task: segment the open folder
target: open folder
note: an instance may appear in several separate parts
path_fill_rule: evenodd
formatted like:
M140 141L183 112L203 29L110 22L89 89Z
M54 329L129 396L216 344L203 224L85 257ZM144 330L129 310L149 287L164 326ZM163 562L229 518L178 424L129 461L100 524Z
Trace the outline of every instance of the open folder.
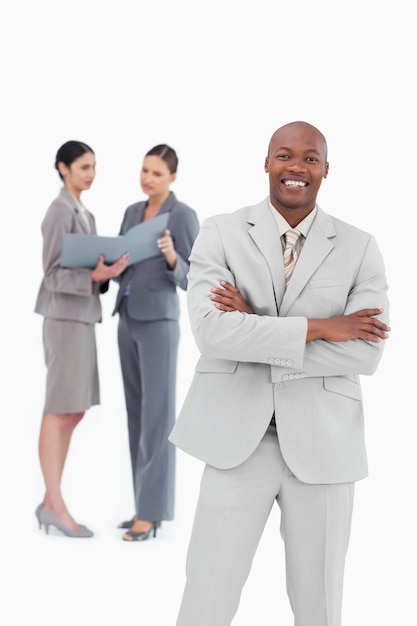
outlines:
M167 226L169 216L167 212L134 226L125 235L116 237L69 233L64 234L63 246L60 265L67 268L82 267L92 269L96 267L100 254L104 255L105 264L112 264L126 252L130 255L128 265L156 256L161 253L156 243L157 239L161 237Z

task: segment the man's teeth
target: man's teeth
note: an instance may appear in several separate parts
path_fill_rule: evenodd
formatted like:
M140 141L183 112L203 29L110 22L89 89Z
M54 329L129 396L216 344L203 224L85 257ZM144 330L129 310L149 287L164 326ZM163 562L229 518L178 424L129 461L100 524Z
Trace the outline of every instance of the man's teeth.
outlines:
M306 185L306 183L302 181L294 180L285 180L284 182L285 186L298 187L305 187Z

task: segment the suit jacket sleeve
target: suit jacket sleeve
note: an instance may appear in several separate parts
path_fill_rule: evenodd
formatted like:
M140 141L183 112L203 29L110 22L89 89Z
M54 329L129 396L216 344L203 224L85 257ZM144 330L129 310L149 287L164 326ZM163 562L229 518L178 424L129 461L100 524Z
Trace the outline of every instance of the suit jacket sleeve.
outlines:
M357 339L343 342L330 342L322 340L317 340L307 343L302 369L303 375L307 377L326 376L353 375L357 374L372 375L376 370L382 355L385 345L385 339L377 343ZM344 312L345 316L367 308L383 308L384 312L378 318L389 324L389 303L387 294L388 288L383 259L374 237L369 236L368 243L364 250L362 258L359 264L359 270L351 287ZM294 374L297 370L287 368L286 373L289 375ZM279 372L280 380L285 372L283 370Z
M42 224L43 244L44 285L49 291L82 296L90 296L94 293L93 284L91 278L91 270L83 268L62 268L60 265L64 234L72 232L72 217L69 211L63 205L57 205L48 211Z
M219 229L215 218L204 221L192 252L188 292L188 304L191 325L196 342L203 356L210 357L270 364L273 383L287 378L370 374L374 373L382 355L385 342L376 343L357 340L342 342L328 342L320 339L306 344L308 300L301 308L305 316L288 314L285 318L266 315L249 315L237 312L229 313L219 311L210 299L210 289L222 279L236 285L236 276L229 270L227 249L231 241L223 242L223 229ZM347 299L338 314L349 314L365 308L383 307L382 320L388 321L387 285L382 257L373 237L369 235L363 248L362 257L357 261L358 269L352 278ZM256 302L249 303L256 311Z
M177 205L178 208L173 212L168 226L172 235L177 256L175 268L171 271L167 266L167 275L174 284L184 290L186 290L188 285L187 275L189 271L189 258L192 247L199 231L199 224L196 212L192 209L183 205Z
M238 312L223 312L218 310L210 298L212 287L219 285L219 281L224 280L236 284L235 278L228 266L227 257L227 247L223 242L221 233L214 218L208 218L202 225L191 254L191 264L188 279L188 307L191 326L196 343L201 353L205 357L257 363L270 364L277 361L277 355L283 354L282 362L291 367L302 367L304 358L307 321L306 317L295 317L283 318L264 315L250 315Z

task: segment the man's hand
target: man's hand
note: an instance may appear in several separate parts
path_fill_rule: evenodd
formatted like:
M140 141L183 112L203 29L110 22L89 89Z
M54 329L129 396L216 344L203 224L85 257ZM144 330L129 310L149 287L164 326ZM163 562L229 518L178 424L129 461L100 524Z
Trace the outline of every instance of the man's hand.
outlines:
M226 281L219 281L223 288L211 288L212 295L209 297L216 303L216 307L220 310L228 312L238 311L253 314L254 312L246 302L238 289Z
M104 282L110 279L118 276L126 269L129 258L129 254L126 253L119 258L114 264L110 265L106 265L104 262L104 256L102 255L99 256L99 260L96 267L92 272L91 277L94 282Z
M308 329L306 341L309 342L318 339L323 339L328 341L339 342L347 341L353 339L360 339L377 343L388 338L388 333L391 329L389 326L374 317L383 313L383 309L379 308L361 310L353 314L337 316L325 319L308 319Z

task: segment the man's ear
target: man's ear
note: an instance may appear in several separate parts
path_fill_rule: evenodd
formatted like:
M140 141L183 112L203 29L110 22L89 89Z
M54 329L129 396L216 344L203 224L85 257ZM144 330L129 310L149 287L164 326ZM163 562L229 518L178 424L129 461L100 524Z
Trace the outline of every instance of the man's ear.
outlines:
M327 178L329 170L329 164L327 161L325 167L325 172L323 176L323 178Z
M266 156L264 166L264 170L267 174L269 171L269 166L268 159Z

